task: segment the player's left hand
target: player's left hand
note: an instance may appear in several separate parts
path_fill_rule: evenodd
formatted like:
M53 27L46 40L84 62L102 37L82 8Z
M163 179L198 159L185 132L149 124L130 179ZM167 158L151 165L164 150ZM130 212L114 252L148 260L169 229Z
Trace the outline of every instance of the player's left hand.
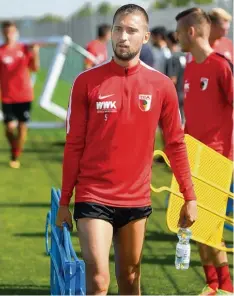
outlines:
M178 224L178 227L185 228L187 228L193 225L193 224L197 219L197 204L196 200L192 200L190 201L185 201L183 206L182 207L180 212L180 216Z
M30 46L30 49L33 54L39 54L40 46L38 44L34 44Z

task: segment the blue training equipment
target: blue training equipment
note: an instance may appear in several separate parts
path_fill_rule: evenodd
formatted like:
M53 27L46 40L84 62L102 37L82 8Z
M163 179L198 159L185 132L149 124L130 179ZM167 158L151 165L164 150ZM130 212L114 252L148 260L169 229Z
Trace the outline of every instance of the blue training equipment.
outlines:
M46 252L50 257L50 279L51 295L85 295L86 291L85 284L85 265L83 260L79 260L73 248L72 244L68 225L64 223L62 230L56 226L56 218L59 205L59 201L61 194L59 190L52 188L51 195L51 209L48 213L46 218L45 237ZM49 225L51 229L50 249L49 246Z
M229 198L228 200L226 214L227 216L231 215L229 216L233 216L233 199ZM232 231L233 232L234 230L234 226L229 224L225 224L224 227L228 230ZM230 191L233 193L234 193L234 183L232 183Z

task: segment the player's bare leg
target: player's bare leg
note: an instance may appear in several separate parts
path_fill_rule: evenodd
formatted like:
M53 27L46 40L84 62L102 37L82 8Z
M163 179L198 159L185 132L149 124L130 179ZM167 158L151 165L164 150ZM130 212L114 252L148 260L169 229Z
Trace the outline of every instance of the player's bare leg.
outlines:
M214 290L218 289L217 288L231 292L233 290L232 285L231 279L228 267L228 262L227 253L203 244L198 244L201 261L206 275L207 286L208 285ZM207 295L211 295L213 294L209 294Z
M214 265L215 265L219 281L219 289L225 291L233 293L233 285L229 270L227 253L225 251L221 251L217 249L213 248L210 248L211 255L213 259ZM225 245L224 242L223 245Z
M14 168L18 168L20 167L20 163L17 160L15 156L16 150L17 141L16 132L16 125L14 121L10 121L5 124L5 134L9 143L11 147L11 157L10 164L9 162L10 167Z
M24 122L19 122L18 127L18 133L17 142L18 156L20 155L24 147L25 142L27 137L28 128L26 123Z
M140 282L140 278L141 272L140 268L141 262L142 252L145 235L146 224L147 218L138 220L128 223L125 227L119 228L117 232L114 236L115 259L116 269L116 276L118 284L119 290L119 295L141 295Z
M109 269L109 254L113 236L113 228L110 223L100 219L82 218L77 221L78 234L81 248L82 256L86 266L86 290L87 295L107 295L110 280Z
M210 251L210 247L206 245L200 243L196 244L198 245L199 252L202 264L205 265L209 265L213 264L213 262Z
M7 122L5 125L5 134L8 141L11 147L12 147L12 143L14 142L15 138L16 126L14 121L9 121L11 122Z

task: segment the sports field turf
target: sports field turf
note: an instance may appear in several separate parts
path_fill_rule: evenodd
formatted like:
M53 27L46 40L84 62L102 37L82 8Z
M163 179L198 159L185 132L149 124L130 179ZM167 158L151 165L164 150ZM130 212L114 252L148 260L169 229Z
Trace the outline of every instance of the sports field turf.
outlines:
M0 132L0 250L0 294L16 294L20 295L49 294L49 258L45 254L44 230L45 218L50 206L50 190L52 186L59 188L61 184L61 167L64 139L65 135L64 130L29 130L28 140L22 159L22 167L18 170L13 170L8 167L8 148L1 127ZM166 194L152 195L154 211L149 220L144 249L142 269L142 294L179 295L185 295L198 294L204 285L204 278L195 244L192 244L191 265L188 271L177 271L174 266L174 256L177 239L176 235L168 231L165 219L165 202ZM170 172L163 164L153 165L153 181L159 185L170 183ZM35 100L32 120L50 121L56 119L38 107ZM63 99L63 106L67 105L69 85L61 80L56 91L56 98ZM116 294L117 288L114 274L113 251L110 256L112 278L109 293ZM39 75L35 93L39 95L43 82L43 75ZM74 246L80 257L80 252L75 231L72 236ZM229 255L230 262L234 259Z

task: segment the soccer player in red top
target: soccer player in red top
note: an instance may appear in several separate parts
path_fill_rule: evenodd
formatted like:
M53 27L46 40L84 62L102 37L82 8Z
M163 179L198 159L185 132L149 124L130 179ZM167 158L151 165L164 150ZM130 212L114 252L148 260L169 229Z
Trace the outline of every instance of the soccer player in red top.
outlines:
M214 51L219 53L223 55L232 62L233 62L233 44L231 39L226 38L227 35L230 27L231 19L232 21L232 16L222 8L214 8L209 12L209 16L211 20L211 29L209 38L209 42Z
M211 23L209 16L199 8L192 8L178 14L176 18L178 38L183 51L192 53L194 60L187 65L184 75L184 87L185 97L184 101L185 123L185 132L207 145L226 157L232 159L232 141L233 123L232 119L233 105L233 87L232 66L228 60L223 56L214 52L209 43L209 39ZM206 277L207 285L203 290L202 295L212 295L232 292L232 284L229 272L227 254L218 250L199 243L200 256Z
M5 21L2 25L2 32L4 39L4 44L0 46L0 85L2 105L5 127L5 133L11 147L11 157L10 166L13 168L20 168L20 163L18 159L23 148L27 133L27 123L30 117L31 103L33 99L33 89L30 77L30 71L37 71L39 68L39 47L36 45L29 47L23 44L17 42L18 31L16 26L13 22ZM18 123L16 132L15 119Z
M230 23L232 19L232 16L222 8L213 8L208 14L211 20L211 29L209 39L210 46L214 49L214 51L223 55L227 58L232 62L233 62L233 45L232 40L226 37L228 33L230 27ZM188 53L186 58L188 63L193 60L192 54Z
M69 204L75 186L75 200L74 217L78 229L82 255L86 265L86 272L87 294L107 294L110 279L109 270L109 253L113 238L115 252L116 274L120 295L140 295L140 264L147 219L152 211L150 197L150 185L155 133L160 120L165 140L165 149L185 200L181 210L179 224L184 227L189 227L196 220L197 210L196 199L193 188L184 140L184 134L181 125L176 91L172 81L164 75L143 63L139 59L141 48L150 38L148 27L148 15L142 7L132 4L121 6L113 17L112 38L114 57L110 61L81 73L74 82L71 93L67 118L67 132L63 164L63 176L60 205L57 217L57 225L61 227L63 222L67 222L72 227L72 222Z
M108 56L106 43L110 40L111 27L107 24L103 24L99 26L98 25L97 34L97 39L89 42L86 48L86 50L92 54L93 54L96 59L98 64L102 63L107 60ZM95 65L90 59L86 58L85 61L85 69L89 69Z

